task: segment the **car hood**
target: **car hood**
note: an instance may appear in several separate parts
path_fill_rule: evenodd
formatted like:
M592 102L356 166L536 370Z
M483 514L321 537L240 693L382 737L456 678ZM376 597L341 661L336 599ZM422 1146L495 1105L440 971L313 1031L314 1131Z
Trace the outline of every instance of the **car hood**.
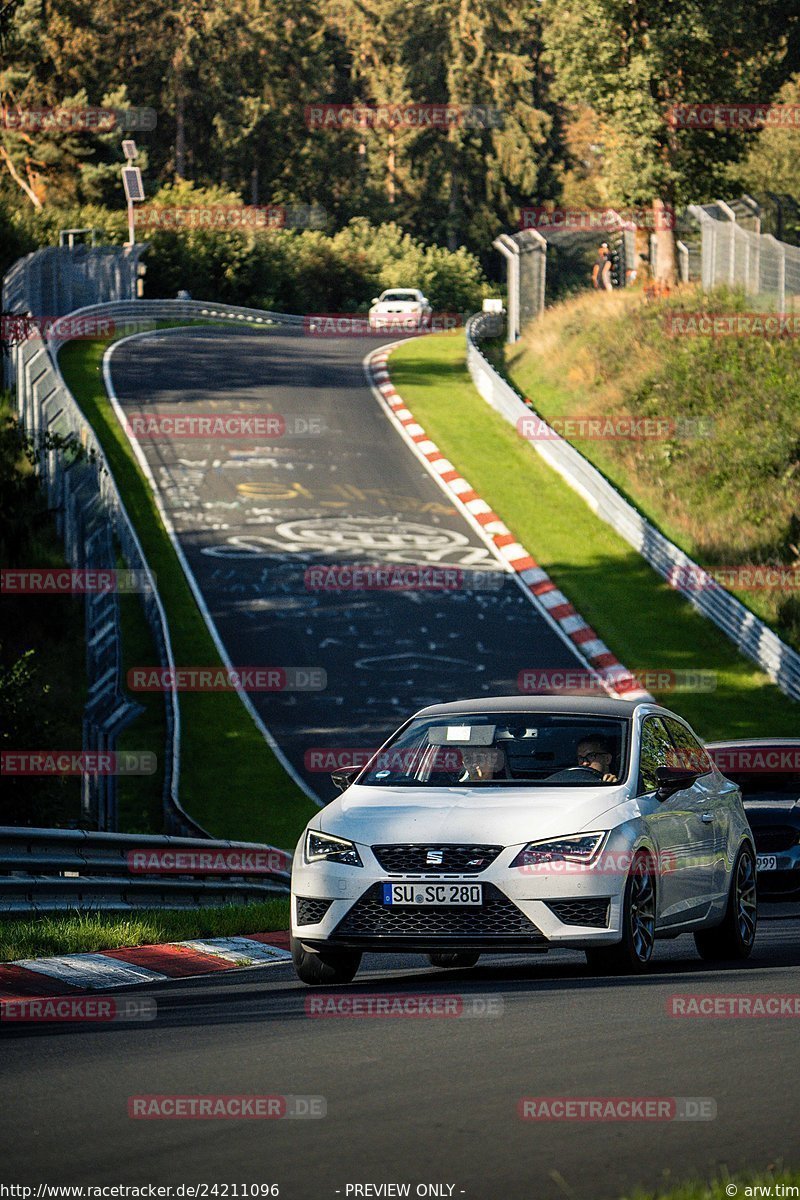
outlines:
M751 824L770 824L777 820L785 821L788 817L790 824L800 824L800 804L791 798L784 800L776 798L764 799L751 798L745 797L742 802Z
M382 301L373 307L372 311L383 312L398 312L409 311L421 307L421 301L398 301L391 300L387 301Z
M331 803L311 822L314 828L367 845L407 842L462 842L510 845L587 830L602 817L599 828L611 828L615 823L613 809L627 799L626 787L544 788L383 788L353 785Z

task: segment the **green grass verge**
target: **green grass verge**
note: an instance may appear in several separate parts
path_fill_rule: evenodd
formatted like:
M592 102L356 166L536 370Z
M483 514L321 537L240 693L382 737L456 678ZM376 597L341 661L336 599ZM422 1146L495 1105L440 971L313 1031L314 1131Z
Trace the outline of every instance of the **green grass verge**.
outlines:
M149 752L155 755L157 770L153 775L122 775L117 779L118 832L145 832L160 833L163 828L162 804L164 773L164 753L166 741L166 716L163 696L157 693L136 694L135 702L143 709L118 738L117 751ZM121 593L120 598L120 622L122 649L122 676L124 680L130 668L158 660L153 636L138 595L134 593ZM124 563L120 560L117 567L124 568Z
M180 697L182 736L180 800L187 812L217 837L264 841L292 848L303 826L316 809L280 765L235 693L200 694L184 692ZM157 510L151 490L133 456L128 440L112 409L102 379L102 361L106 342L76 341L64 347L59 359L66 382L98 436L158 586L168 617L176 666L217 665L221 661ZM153 658L138 665L156 665ZM133 724L128 736L135 740Z
M766 1172L723 1174L709 1182L687 1182L666 1187L658 1192L638 1191L629 1194L624 1200L732 1200L773 1200L800 1195L800 1170L785 1169ZM789 1190L777 1190L778 1185Z
M27 920L0 920L0 963L29 958L88 952L185 940L198 937L225 937L287 929L289 922L289 897L280 897L263 902L179 911L159 910L135 914L69 913L62 915L40 916Z
M604 523L476 392L466 368L464 334L411 339L393 352L390 364L393 382L429 435L534 556L623 663L632 670L702 670L716 673L716 691L708 693L680 691L658 697L685 717L704 738L790 734L797 733L800 706L792 703L717 630L654 573L641 557ZM533 654L520 645L520 670L532 665Z

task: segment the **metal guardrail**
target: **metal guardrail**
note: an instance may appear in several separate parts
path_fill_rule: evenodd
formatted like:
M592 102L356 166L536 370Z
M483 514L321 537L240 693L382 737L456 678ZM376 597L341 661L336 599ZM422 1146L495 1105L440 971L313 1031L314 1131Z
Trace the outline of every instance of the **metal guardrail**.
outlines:
M64 542L66 559L73 568L115 568L117 550L143 583L141 599L162 667L175 668L167 618L155 581L97 436L64 382L58 363L58 352L85 318L98 317L114 323L115 333L151 330L157 320L226 320L247 325L303 325L304 317L208 302L173 300L113 300L63 312L69 301L79 295L91 298L107 286L133 294L136 263L115 264L114 255L105 247L93 292L82 292L72 283L65 293L47 275L75 265L69 251L42 251L17 262L4 279L4 301L10 310L43 315L40 306L48 292L52 308L64 314L52 326L45 340L36 332L12 348L7 365L7 383L16 392L18 413L25 428L42 444L47 432L73 437L85 453L79 464L56 450L43 456L39 471ZM84 750L111 750L118 734L139 710L124 693L122 682L118 594L112 592L87 597L87 660L89 696L84 722ZM178 696L174 688L165 693L166 719L163 796L164 828L173 834L208 837L207 831L185 812L179 798L181 729ZM102 775L84 777L82 807L83 817L104 829L116 828L116 778ZM90 273L93 250L80 254L81 273ZM31 298L26 303L26 288L31 288Z
M131 912L152 909L193 909L197 907L261 901L288 893L291 855L277 848L253 843L139 835L123 835L70 830L0 827L0 918L71 911ZM198 864L185 870L134 869L130 857L133 851L158 852L162 860L171 852L199 856ZM230 866L240 861L243 869L219 872L220 857Z
M491 321L491 315L477 314L467 322L467 364L474 384L485 401L515 427L520 417L536 417L548 431L547 436L532 443L539 455L582 497L597 516L610 526L701 613L725 633L742 653L755 662L786 695L800 701L800 654L787 645L754 614L713 579L708 578L708 585L698 588L683 584L680 580L695 581L702 576L704 570L668 539L625 500L594 466L548 425L495 370L478 347L480 338L487 335L487 321Z

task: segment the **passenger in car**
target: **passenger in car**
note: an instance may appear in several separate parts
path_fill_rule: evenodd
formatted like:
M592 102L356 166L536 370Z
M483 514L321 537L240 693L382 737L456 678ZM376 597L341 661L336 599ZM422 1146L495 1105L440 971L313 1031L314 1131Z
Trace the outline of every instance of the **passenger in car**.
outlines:
M462 769L458 782L482 781L508 777L505 768L505 755L501 747L491 746L485 747L466 747L462 749Z

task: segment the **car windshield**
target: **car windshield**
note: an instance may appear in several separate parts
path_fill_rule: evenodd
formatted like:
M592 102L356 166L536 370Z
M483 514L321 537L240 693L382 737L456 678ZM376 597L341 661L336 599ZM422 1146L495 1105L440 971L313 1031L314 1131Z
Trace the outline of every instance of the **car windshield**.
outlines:
M747 745L713 746L710 752L719 770L729 779L739 785L745 801L771 801L784 804L788 801L800 802L800 740L799 742Z
M725 775L740 787L744 801L773 801L783 803L790 801L800 802L800 774L788 772L784 774L759 772L755 773L725 771Z
M358 781L359 785L449 787L464 784L471 786L583 786L612 785L628 775L629 721L572 714L501 712L486 714L462 714L414 719L371 761Z
M415 292L405 291L394 291L387 292L381 297L382 301L390 301L413 302L418 300L418 296Z

